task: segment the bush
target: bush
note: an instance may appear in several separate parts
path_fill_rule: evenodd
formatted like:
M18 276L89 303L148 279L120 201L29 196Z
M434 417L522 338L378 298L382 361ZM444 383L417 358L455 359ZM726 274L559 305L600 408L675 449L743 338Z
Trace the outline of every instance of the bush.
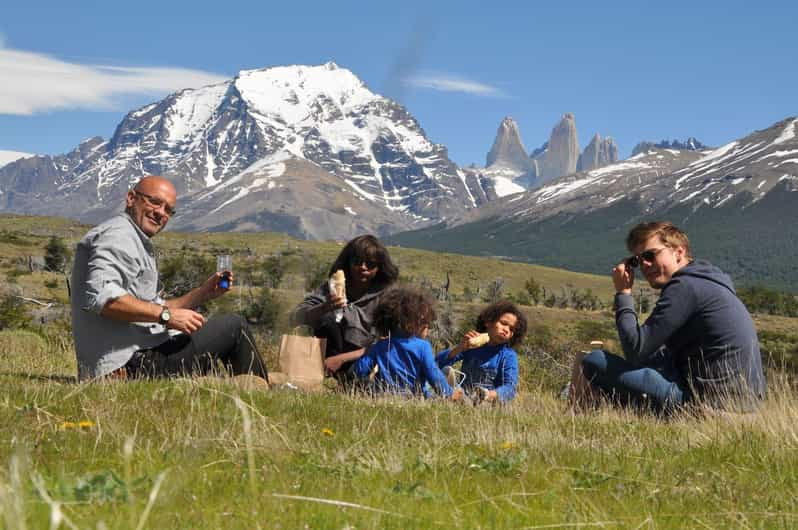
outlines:
M10 295L5 295L0 298L0 330L11 329L18 329L27 327L30 320L23 303L20 299Z
M268 333L274 333L279 316L282 310L283 303L280 297L268 287L263 287L256 296L251 299L249 304L242 309L242 314L250 324Z
M53 234L45 248L45 268L50 271L55 272L65 272L67 265L71 259L71 252L63 240L63 239Z
M167 258L159 266L160 278L163 285L165 299L180 296L205 282L216 269L215 261L209 257L194 253L189 253Z
M285 273L285 267L281 254L275 254L265 259L263 266L263 270L264 284L271 288L279 288Z
M542 286L537 282L533 276L530 276L525 283L525 289L527 293L531 299L534 303L536 305L541 301L543 292Z
M313 291L328 280L329 270L330 265L321 261L315 256L308 254L304 254L302 262L302 272L306 291Z

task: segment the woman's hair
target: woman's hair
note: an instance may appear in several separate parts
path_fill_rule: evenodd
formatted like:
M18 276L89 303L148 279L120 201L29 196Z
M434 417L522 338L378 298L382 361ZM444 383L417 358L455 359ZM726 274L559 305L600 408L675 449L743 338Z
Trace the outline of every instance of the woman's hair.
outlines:
M526 334L527 330L527 320L525 314L513 303L507 300L499 300L485 307L478 316L476 328L479 332L486 332L488 325L499 320L501 316L507 313L512 314L516 316L517 322L514 328L513 335L509 342L509 346L514 346L521 342Z
M331 276L336 270L343 270L348 282L350 278L350 266L353 262L372 261L378 264L378 271L374 279L375 283L382 286L389 286L397 280L399 275L399 270L393 263L385 246L374 235L361 235L348 242L342 250L331 267L329 272Z
M643 244L653 236L658 236L662 244L668 247L673 248L680 246L684 247L687 260L690 261L693 259L687 234L669 222L665 221L655 221L657 222L641 223L635 226L629 233L626 239L627 249L632 252L639 246Z
M436 318L433 299L425 292L414 288L401 287L388 290L382 294L380 301L375 311L374 324L380 334L384 336L398 331L410 335L419 335L425 326L432 326Z

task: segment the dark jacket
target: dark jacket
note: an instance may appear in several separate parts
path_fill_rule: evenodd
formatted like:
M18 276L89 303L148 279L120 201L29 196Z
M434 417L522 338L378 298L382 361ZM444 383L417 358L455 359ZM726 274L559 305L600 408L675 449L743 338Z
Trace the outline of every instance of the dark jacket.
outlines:
M723 400L732 399L745 409L753 408L758 400L764 398L766 389L757 334L748 311L736 295L730 276L706 261L695 261L678 270L665 286L649 318L640 326L634 308L634 301L631 295L616 294L616 324L626 358L643 366L661 365L663 361L672 365L689 384L693 393L716 406L724 406Z
M337 325L341 330L344 340L348 343L357 347L367 347L379 337L373 325L375 311L381 295L387 287L381 286L375 286L357 300L349 301L347 305L343 310L343 319L340 323L335 323L335 315L333 311L328 312L312 320L308 316L308 310L329 301L329 283L325 282L322 286L308 296L298 305L293 314L293 322L298 325L308 325L317 333L325 327Z

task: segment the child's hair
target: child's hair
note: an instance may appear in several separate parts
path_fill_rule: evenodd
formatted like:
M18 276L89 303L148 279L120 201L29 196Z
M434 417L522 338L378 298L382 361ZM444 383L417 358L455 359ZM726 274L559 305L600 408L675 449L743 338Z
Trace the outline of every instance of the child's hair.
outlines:
M412 288L401 287L391 289L383 293L380 302L375 311L374 325L382 336L399 331L411 335L418 335L427 326L431 327L437 317L434 307L434 302L428 294L420 290Z
M481 311L477 318L476 330L480 332L486 332L488 324L495 322L504 314L509 313L516 316L517 322L512 337L509 342L509 346L514 346L521 342L526 334L527 330L527 320L525 314L513 303L507 300L499 300L489 305Z

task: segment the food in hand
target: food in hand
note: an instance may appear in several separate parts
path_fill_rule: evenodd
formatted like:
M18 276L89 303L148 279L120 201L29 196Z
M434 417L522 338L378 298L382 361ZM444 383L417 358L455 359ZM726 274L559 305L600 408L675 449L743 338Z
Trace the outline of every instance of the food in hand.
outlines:
M468 344L470 348L476 348L484 345L488 343L490 339L488 333L482 333L478 335L469 339Z
M334 272L330 279L330 285L331 289L337 296L341 297L345 297L346 289L346 280L345 276L344 271L339 269Z

